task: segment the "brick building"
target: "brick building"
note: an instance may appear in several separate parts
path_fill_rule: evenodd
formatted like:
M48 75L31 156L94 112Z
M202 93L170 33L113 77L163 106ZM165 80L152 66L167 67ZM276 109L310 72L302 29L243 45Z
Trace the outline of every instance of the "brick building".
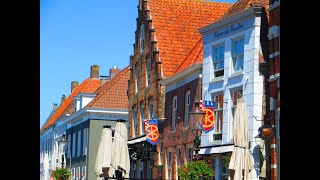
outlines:
M270 75L268 80L270 89L270 122L264 122L266 123L270 123L271 126L275 127L275 135L272 139L270 143L270 156L271 160L270 164L271 174L271 179L274 180L280 179L280 124L279 126L280 120L280 0L270 0L269 13L269 19L270 21L268 39L269 37L269 75Z
M161 154L160 159L160 164L162 164L164 169L162 177L166 179L177 179L178 177L177 169L183 164L192 161L194 152L193 149L193 141L195 137L192 133L192 130L195 123L190 121L188 113L192 110L195 100L201 100L202 72L202 68L203 50L202 41L200 40L188 57L175 72L173 76L160 81L161 85L166 86L165 109L165 115L166 119L163 124L160 125L160 140L159 145Z
M145 141L146 137L144 132L143 119L158 118L163 121L168 121L168 117L165 117L165 87L161 86L159 81L173 75L175 71L188 56L200 40L201 36L197 29L218 19L226 12L231 5L227 3L205 2L201 1L183 0L179 1L175 0L140 0L138 7L137 29L135 35L134 53L130 58L131 75L128 83L129 113L130 127L128 145L131 150L131 155L137 157L135 152L147 147ZM144 159L140 157L133 159L131 166L131 177L136 178L159 178L157 165L161 165L160 157L161 153L158 144L155 148L158 155ZM164 174L159 170L159 175Z

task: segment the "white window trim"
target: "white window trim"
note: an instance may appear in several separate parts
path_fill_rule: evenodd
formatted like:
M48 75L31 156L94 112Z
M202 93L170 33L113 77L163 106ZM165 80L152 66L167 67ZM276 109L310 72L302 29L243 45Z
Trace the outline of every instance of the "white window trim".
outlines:
M82 134L80 129L77 133L77 157L81 156L81 136Z
M136 137L137 127L138 125L137 112L136 106L133 110L133 137Z
M184 123L184 127L188 127L189 123L189 114L188 114L190 111L191 93L191 92L189 89L186 93L185 98L185 112Z
M171 130L174 131L176 130L177 112L178 106L177 96L174 96L173 99L172 104L173 102L172 107L172 117Z
M145 49L144 44L145 44L144 29L144 25L143 23L140 27L140 52L143 53Z
M214 140L213 136L219 134L221 134L222 136L223 131L223 127L224 113L224 109L220 107L219 108L215 108L214 110L215 114L214 130L209 132L209 137L208 142L209 140L209 144L215 144L220 143L222 142L222 138L221 140ZM217 125L218 121L217 114L216 112L218 111L222 111L222 119L223 117L221 124L220 122L221 131L217 131ZM219 92L212 93L211 95L212 101L215 101L215 97L218 96L223 95L223 100L221 101L224 101L225 97L223 92L219 91ZM219 106L219 103L218 102L214 102L218 105L216 106Z
M75 152L76 148L76 133L73 133L72 138L72 157L77 157L75 156L76 154L76 150Z
M233 68L230 68L232 71L231 75L245 71L244 70L245 63L244 65L245 60L244 58L245 52L245 48L244 46L243 48L243 53L235 55L234 52L233 45L235 41L240 41L242 38L244 42L244 45L245 47L245 36L243 35L240 36L235 38L234 37L231 41L231 67ZM239 56L240 57L243 56L243 66L241 70L236 70L234 66L234 59L235 57L238 61Z
M167 166L166 171L167 179L171 179L172 177L172 159L173 161L172 154L172 150L171 148L167 148L166 159L166 164ZM170 163L169 160L169 155L170 157Z
M224 54L225 52L225 47L224 43L220 43L215 45L212 47L212 71L211 80L216 79L214 78L224 77L224 75L220 76L215 77L217 76L215 76L215 72L222 71L224 71L224 67L219 69L215 70L214 65L216 63L224 62L225 53L223 57L224 58L217 60L219 61L214 61L214 54L215 56L214 50L217 48L219 48L223 46L224 48Z
M140 135L145 134L144 129L145 131L144 123L145 118L146 120L145 113L145 107L144 103L141 103L140 106ZM144 111L141 111L142 110Z
M233 135L234 119L234 115L232 114L233 108L235 112L235 110L236 106L233 105L234 101L233 97L233 93L236 91L242 90L242 98L243 96L243 91L244 93L243 86L238 86L240 87L236 87L229 90L230 94L230 105L229 107L230 111L229 115L230 113L229 122L229 133L228 131L229 136L229 140L232 141L233 141Z
M146 86L149 87L150 85L150 79L151 75L150 77L151 65L151 58L148 58L146 61Z
M83 146L82 155L87 155L87 151L88 141L88 128L85 128L83 131Z
M136 95L138 93L139 89L139 68L138 64L135 68L135 78L136 76L135 83L135 87L136 91L135 89Z

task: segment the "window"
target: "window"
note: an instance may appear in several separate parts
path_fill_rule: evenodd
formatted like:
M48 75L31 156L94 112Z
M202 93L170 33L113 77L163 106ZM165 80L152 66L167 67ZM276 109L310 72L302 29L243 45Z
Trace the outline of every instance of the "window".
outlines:
M145 115L145 111L144 113L145 110L145 106L143 102L141 102L140 105L140 125L141 129L140 127L141 130L141 134L145 134L145 130L144 121L146 119Z
M213 48L213 77L211 78L219 77L224 75L224 54L225 50L224 49L224 45L220 45Z
M72 179L75 180L76 176L75 172L75 168L72 168L72 172L71 170L72 175Z
M231 91L231 97L232 103L231 110L231 114L232 118L231 116L230 131L230 136L231 138L229 139L233 139L233 129L234 125L235 113L236 108L238 99L241 98L243 93L242 94L242 89L239 89Z
M135 137L136 136L137 126L138 128L137 124L138 126L137 119L137 110L135 107L133 110L133 115L134 129L133 134L134 132L133 137Z
M143 53L144 51L144 25L141 25L140 28L140 49L141 51L139 52Z
M75 157L76 153L75 148L76 150L76 133L73 133L72 147L72 157Z
M77 145L77 156L78 158L81 154L81 131L82 130L78 131Z
M188 143L185 147L187 148L185 148L186 160L187 162L191 162L193 159L193 143L189 144Z
M67 157L70 158L71 156L71 134L69 134L68 137L68 148Z
M230 156L222 156L221 159L222 163L222 167L221 172L222 180L228 180L229 175L229 171L228 169L230 160Z
M135 70L136 78L135 85L136 93L138 93L138 92L139 88L138 90L139 86L139 67L140 66L136 65Z
M218 140L222 140L222 136L223 118L223 103L224 95L222 94L218 94L220 95L213 95L213 98L216 103L215 106L215 122L214 127L215 125L215 130L210 134L213 134L209 136L209 141L212 142Z
M242 39L233 40L232 51L233 69L234 73L236 71L241 71L243 70L244 58L244 38L240 38Z
M83 148L82 153L83 155L87 155L87 147L88 137L87 132L88 134L88 128L85 128L83 131Z
M146 86L149 86L150 84L150 71L151 66L150 62L151 64L151 60L149 57L146 62Z
M171 151L168 151L167 156L167 165L168 169L167 167L168 178L166 179L171 179L172 171L172 162Z
M179 168L182 164L182 162L181 157L182 159L181 154L181 147L178 147L177 150L177 168Z
M85 180L86 178L86 166L82 166L81 174L82 180Z
M184 127L187 127L188 125L189 116L190 106L190 91L187 91L185 97L185 114L184 123Z
M173 97L172 112L172 130L173 132L176 128L177 113L177 96L175 96Z
M153 102L152 98L149 98L148 103L148 107L149 119L155 118L154 117L153 106Z

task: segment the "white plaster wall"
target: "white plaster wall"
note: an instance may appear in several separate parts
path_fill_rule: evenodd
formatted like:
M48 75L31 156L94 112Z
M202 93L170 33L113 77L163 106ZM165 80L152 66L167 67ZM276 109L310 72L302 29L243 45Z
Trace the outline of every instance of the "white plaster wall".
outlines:
M261 121L256 121L254 116L261 120L262 112L263 84L263 78L259 71L259 62L260 40L260 18L255 18L254 26L248 29L238 32L235 34L204 44L203 78L203 92L202 96L204 100L211 100L211 93L224 92L224 114L222 138L222 144L232 142L231 126L229 122L231 118L231 108L232 104L230 90L242 86L243 90L243 94L247 107L249 122L249 141L252 142L251 151L252 153L255 146L254 138L258 133L258 129L261 125ZM232 77L231 65L232 61L231 57L232 39L243 35L245 39L244 56L244 67L243 74L238 76ZM223 42L224 42L225 48L224 76L222 80L214 82L211 78L211 73L213 73L212 56L213 46ZM207 133L206 136L201 137L201 146L213 145L208 142ZM252 178L258 180L256 168L252 172ZM257 158L257 154L253 154L253 160Z
M81 100L81 108L85 107L87 104L93 100L93 97L83 97L82 95Z

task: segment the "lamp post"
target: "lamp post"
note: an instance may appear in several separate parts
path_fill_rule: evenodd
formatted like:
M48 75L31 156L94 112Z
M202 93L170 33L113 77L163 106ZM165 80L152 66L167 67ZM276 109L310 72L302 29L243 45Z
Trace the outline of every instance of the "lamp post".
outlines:
M61 139L58 141L59 145L60 154L62 154L62 157L61 168L64 168L64 163L65 165L64 160L64 153L66 150L66 146L67 148L68 141L65 136L66 135L62 135Z
M203 124L204 118L206 113L200 109L200 101L196 100L194 103L194 108L190 113L189 111L190 119L193 125L192 130L193 135L195 136L194 143L194 147L195 157L198 158L198 153L200 150L200 145L201 141L199 137L201 134L201 129L200 124Z

